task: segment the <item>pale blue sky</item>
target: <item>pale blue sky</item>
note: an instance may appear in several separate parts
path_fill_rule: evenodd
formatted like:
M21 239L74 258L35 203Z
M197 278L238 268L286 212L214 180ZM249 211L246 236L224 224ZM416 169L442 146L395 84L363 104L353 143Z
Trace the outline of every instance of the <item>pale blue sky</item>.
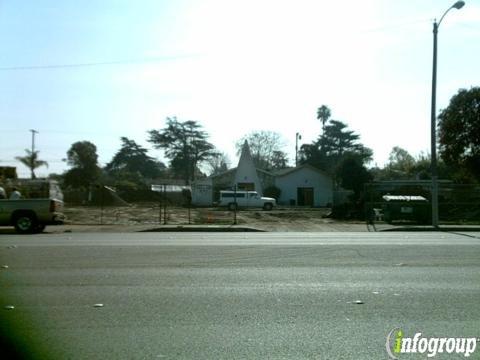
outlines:
M17 165L20 176L28 176L28 170L13 159L30 146L30 129L39 130L36 141L41 157L51 163L49 168L39 168L38 176L67 169L62 160L74 141L89 140L97 145L101 166L108 162L120 145L120 136L126 136L148 147L146 130L163 128L166 116L199 121L211 135L211 141L236 163L234 144L242 135L254 130L274 130L283 134L287 145L285 149L293 161L295 132L301 132L306 143L319 136L321 125L316 119L316 108L325 103L332 109L332 117L345 122L360 135L363 143L374 150L375 163L383 166L392 147L398 145L413 153L429 152L432 45L432 20L439 17L455 1L441 0L366 0L360 1L284 0L256 0L94 1L0 0L0 165ZM450 98L458 89L480 86L480 0L467 1L464 9L451 11L440 26L439 37L438 109L446 107ZM117 62L121 64L55 67L59 65L75 65ZM162 158L162 151L152 150L151 156Z

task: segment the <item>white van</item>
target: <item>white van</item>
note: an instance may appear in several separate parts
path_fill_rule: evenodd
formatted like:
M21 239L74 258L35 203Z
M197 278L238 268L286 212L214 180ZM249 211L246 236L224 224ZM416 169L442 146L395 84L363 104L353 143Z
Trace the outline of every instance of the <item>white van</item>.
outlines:
M274 198L264 197L260 197L256 191L235 191L237 192L231 191L220 191L220 197L219 206L227 206L229 210L234 210L239 207L257 207L262 208L265 210L270 210L276 205L276 201Z

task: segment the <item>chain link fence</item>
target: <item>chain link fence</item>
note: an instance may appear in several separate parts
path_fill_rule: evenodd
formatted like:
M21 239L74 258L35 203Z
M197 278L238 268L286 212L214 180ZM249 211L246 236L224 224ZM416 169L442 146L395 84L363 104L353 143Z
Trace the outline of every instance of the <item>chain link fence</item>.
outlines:
M156 203L136 203L123 206L105 206L97 205L93 206L73 205L66 205L64 211L70 223L79 225L189 225L226 225L233 224L234 220L234 213L228 210L212 208L190 208L187 206L179 206L167 202L165 203L160 202Z
M365 187L365 212L368 226L375 230L386 227L412 225L431 225L431 181L383 181L368 183ZM480 184L457 184L447 181L439 181L439 225L480 225Z

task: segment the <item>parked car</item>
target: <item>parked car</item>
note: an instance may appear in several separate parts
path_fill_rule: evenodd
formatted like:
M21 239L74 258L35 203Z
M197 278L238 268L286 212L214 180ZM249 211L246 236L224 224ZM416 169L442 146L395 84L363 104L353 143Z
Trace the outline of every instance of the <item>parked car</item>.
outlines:
M245 207L262 208L265 210L271 210L276 205L276 201L274 198L264 197L260 197L256 191L220 191L220 195L219 206L227 206L229 210L234 210L239 207Z
M62 224L65 218L63 211L63 201L55 199L20 199L14 200L0 199L0 226L14 226L17 233L29 233L42 232L46 225L55 225Z

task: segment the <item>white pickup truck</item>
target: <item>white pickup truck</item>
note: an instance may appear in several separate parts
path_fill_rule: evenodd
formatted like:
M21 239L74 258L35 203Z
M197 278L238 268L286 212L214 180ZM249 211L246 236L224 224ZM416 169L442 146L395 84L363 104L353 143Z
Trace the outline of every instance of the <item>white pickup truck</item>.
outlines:
M229 210L234 210L240 207L257 207L262 208L265 210L271 210L276 205L276 201L274 198L264 197L260 197L256 191L228 191L220 191L220 195L219 206L227 206Z
M0 199L0 226L14 226L17 233L29 233L42 232L46 225L55 225L62 224L65 218L63 212L63 201L54 199L24 199L12 200Z

